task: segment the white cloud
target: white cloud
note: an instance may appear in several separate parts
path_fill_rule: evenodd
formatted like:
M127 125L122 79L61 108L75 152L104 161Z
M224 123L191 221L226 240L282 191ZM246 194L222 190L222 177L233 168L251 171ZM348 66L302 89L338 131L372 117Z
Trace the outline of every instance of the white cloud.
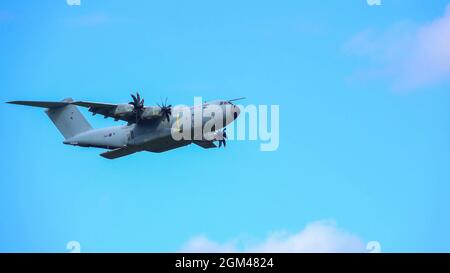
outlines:
M220 253L233 252L237 252L236 245L235 241L222 244L216 242L209 239L204 235L200 235L192 238L184 245L180 252L195 252Z
M414 89L446 81L450 76L450 4L446 8L445 14L431 22L421 25L416 25L404 22L396 24L384 31L377 31L373 29L366 30L359 33L346 44L345 48L349 53L369 59L372 65L371 68L356 72L353 76L353 79L375 79L381 77L387 77L392 80L395 88L402 89Z
M205 235L195 237L190 240L182 247L181 252L264 252L356 252L366 252L366 246L361 239L356 236L339 229L333 221L318 221L309 224L301 231L292 234L284 231L280 232L275 232L271 234L262 242L254 244L247 244L238 239L223 243L219 243L209 239Z

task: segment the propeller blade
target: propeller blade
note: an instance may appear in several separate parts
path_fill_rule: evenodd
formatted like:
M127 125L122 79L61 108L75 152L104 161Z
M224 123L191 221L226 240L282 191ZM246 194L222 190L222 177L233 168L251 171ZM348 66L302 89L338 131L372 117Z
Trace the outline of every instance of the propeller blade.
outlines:
M144 101L143 97L142 100L139 92L136 92L136 95L132 94L130 94L133 100L133 102L129 102L129 104L133 105L133 112L135 115L135 122L138 123L142 112L142 110L144 107Z
M136 104L137 99L134 94L131 94L131 96L133 100L133 104Z
M163 101L162 97L161 100L161 104L157 104L160 109L161 116L166 119L167 119L167 122L170 122L170 117L172 114L171 109L172 105L167 105L167 102L168 98L166 97L167 98Z
M226 147L226 143L225 139L221 140L219 142L219 149L222 145L223 143L224 149Z
M222 143L225 149L226 146L226 141L227 137L226 132L226 128L224 128L221 132L221 139L219 139L219 149L222 145Z
M239 97L241 98L237 98L228 100L228 102L236 101L246 99L246 97Z

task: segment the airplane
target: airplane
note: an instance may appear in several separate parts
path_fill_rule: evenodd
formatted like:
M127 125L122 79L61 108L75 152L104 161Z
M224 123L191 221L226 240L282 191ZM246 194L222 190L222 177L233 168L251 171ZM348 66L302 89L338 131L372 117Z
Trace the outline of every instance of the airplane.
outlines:
M200 139L185 139L175 140L172 136L172 129L177 127L183 108L167 105L167 100L155 106L144 106L144 99L140 97L139 93L131 94L133 100L128 103L115 104L84 101L75 101L71 98L67 98L59 102L49 101L11 101L6 103L45 108L46 113L65 139L63 144L85 147L94 147L109 150L100 154L103 158L114 159L144 151L159 153L185 146L193 143L205 149L217 148L216 141L221 146L226 146L226 126L238 118L241 109L232 102L245 98L240 98L228 100L219 100L206 102L201 105L189 107L193 120L196 107L201 107L202 111L213 106L222 111L222 115L217 115L217 118L222 117L221 128L216 128L212 126L210 132L204 132ZM122 120L128 123L124 125L94 129L79 110L77 106L85 107L94 115L98 114L112 118L116 121ZM216 116L202 117L201 122L202 128L209 120L216 121ZM210 134L206 139L205 134ZM194 125L190 130L194 131ZM179 132L183 130L178 127Z

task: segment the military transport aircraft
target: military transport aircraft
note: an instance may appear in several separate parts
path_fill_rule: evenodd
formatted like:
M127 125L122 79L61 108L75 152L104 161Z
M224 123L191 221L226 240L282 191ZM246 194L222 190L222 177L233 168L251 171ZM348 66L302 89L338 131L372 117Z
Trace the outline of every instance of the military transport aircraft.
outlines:
M189 107L193 120L195 107L201 107L202 111L212 106L222 111L221 115L213 115L208 118L202 117L201 126L215 118L223 118L218 124L222 124L221 128L211 127L210 137L197 139L185 139L175 140L172 135L173 125L178 122L183 109L167 105L167 100L156 106L144 106L144 101L137 92L131 95L133 100L129 103L115 104L79 101L68 98L60 102L42 101L12 101L7 103L46 108L45 111L65 139L63 143L76 146L104 148L110 150L99 155L109 159L114 159L141 151L162 152L185 146L193 143L207 149L217 147L214 142L218 142L219 146L226 146L226 126L237 118L240 113L239 107L233 104L233 101L244 99L221 100L204 103L202 105ZM76 106L86 107L93 115L100 114L106 118L111 117L116 121L120 120L128 122L124 125L98 129L94 130Z

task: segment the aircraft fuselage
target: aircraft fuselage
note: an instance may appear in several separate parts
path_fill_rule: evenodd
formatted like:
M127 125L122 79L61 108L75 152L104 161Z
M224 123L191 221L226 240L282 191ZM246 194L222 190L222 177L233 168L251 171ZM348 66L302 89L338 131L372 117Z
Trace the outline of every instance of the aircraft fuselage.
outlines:
M90 130L65 140L63 143L66 144L85 147L92 147L112 149L128 146L136 147L137 150L143 150L155 152L160 152L184 146L192 143L192 140L181 140L175 141L172 137L172 129L177 128L176 123L180 123L180 116L183 111L175 108L172 114L172 118L170 121L162 120L158 122L150 121L144 121L132 124ZM223 126L212 129L217 130L221 129L237 118L240 112L239 108L235 106L228 107L225 105L207 103L199 106L190 107L191 121L191 129L192 133L196 130L203 129L207 122L217 118L216 116L210 117L201 116L201 122L195 122L194 117L195 111L200 109L195 107L201 107L203 111L207 111L209 106L213 105L222 109L222 113L221 117Z

